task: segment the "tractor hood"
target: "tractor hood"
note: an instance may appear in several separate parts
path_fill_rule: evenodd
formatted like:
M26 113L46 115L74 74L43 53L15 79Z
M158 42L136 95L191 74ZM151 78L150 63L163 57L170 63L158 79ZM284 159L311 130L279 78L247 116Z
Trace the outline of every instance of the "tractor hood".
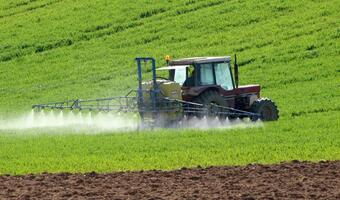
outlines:
M239 87L235 89L236 94L241 94L256 93L260 93L260 85L254 84L252 85L247 85L239 86Z

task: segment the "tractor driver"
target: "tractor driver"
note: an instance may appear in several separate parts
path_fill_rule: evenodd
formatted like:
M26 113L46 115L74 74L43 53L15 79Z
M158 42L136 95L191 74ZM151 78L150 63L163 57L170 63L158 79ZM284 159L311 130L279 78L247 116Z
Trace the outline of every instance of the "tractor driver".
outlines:
M193 68L188 68L188 75L190 73L190 76L188 76L188 78L184 81L183 86L194 86L195 84L195 69L192 70L189 70ZM190 72L189 71L191 71L191 74Z

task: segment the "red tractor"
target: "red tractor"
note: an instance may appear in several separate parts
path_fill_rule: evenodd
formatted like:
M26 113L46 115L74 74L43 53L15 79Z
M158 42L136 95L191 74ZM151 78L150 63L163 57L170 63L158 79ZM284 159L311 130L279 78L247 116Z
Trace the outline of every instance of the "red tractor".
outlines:
M233 78L229 56L223 57L198 57L181 59L172 61L168 60L168 66L158 69L161 70L169 70L169 76L167 79L172 82L178 83L181 87L181 96L183 101L196 103L202 105L216 105L236 111L246 111L246 113L238 112L226 112L227 117L230 119L237 117L243 118L248 116L252 120L256 120L259 118L264 121L270 121L277 120L279 117L277 107L273 101L267 98L260 98L260 85L251 85L239 86L238 73L238 67L235 54L234 74L234 78ZM257 115L247 115L250 113L259 114Z

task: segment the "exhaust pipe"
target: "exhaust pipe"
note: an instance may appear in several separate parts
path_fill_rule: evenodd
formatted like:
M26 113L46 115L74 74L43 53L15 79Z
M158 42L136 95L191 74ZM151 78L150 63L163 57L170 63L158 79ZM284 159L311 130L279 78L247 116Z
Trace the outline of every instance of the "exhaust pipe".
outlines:
M238 70L237 57L235 53L234 57L235 61L234 59L234 71L235 85L237 89L239 85L239 83Z

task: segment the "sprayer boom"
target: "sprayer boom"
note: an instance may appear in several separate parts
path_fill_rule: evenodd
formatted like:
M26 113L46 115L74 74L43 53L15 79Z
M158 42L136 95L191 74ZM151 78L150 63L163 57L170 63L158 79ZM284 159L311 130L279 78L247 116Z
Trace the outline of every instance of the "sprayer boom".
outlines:
M220 119L243 117L259 117L258 114L249 112L227 107L220 106L216 104L212 104L208 105L180 100L172 99L165 97L157 97L156 102L158 103L154 105L144 101L140 101L137 95L132 97L131 94L139 92L131 90L126 96L119 97L105 98L86 100L82 100L80 99L67 101L33 105L32 108L38 111L46 109L68 110L91 111L98 111L122 113L139 113L143 123L147 122L153 126L157 126L158 120L163 119L164 121L164 116L175 116L167 121L174 122L181 120L186 116L187 118L196 117L219 117Z
M128 96L130 93L128 95L121 97L104 98L96 99L84 100L78 99L74 100L70 100L62 102L58 102L42 104L37 104L32 106L33 109L38 110L46 109L75 110L101 111L107 111L124 112L136 112L138 111L137 106L137 98L135 97Z

